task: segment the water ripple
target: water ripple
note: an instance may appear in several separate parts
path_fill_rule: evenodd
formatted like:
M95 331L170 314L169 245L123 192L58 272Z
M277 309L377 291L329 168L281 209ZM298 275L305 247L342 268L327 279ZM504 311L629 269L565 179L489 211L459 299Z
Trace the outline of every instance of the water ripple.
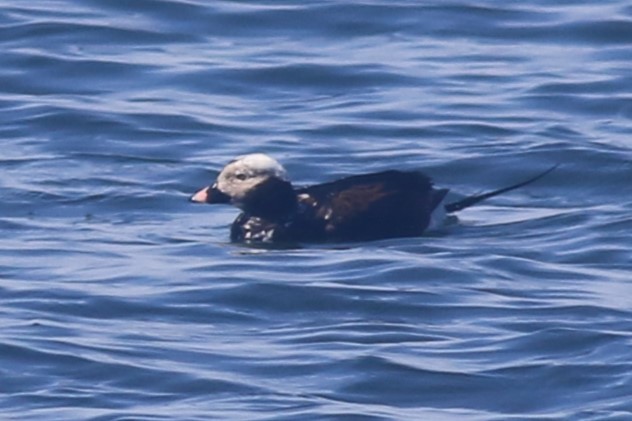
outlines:
M624 1L505 4L494 2L329 1L248 3L231 1L165 0L38 1L4 3L0 10L0 44L4 51L0 79L0 134L3 140L0 216L0 366L3 419L376 419L627 419L632 412L630 281L632 210L630 179L630 50L632 8ZM501 187L560 163L557 170L537 183L464 211L448 226L424 237L344 244L308 244L292 249L253 248L229 243L227 232L238 211L229 207L193 206L186 200L194 190L211 182L227 160L254 150L268 152L281 160L299 186L342 176L391 168L422 169L456 198Z

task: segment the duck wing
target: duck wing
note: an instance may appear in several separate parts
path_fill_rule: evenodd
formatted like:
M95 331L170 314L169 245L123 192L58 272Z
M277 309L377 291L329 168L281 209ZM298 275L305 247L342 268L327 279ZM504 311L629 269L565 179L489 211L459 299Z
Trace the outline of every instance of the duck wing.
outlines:
M431 179L422 173L390 170L382 172L348 177L328 183L306 187L297 191L299 200L310 208L310 217L320 221L323 228L323 235L327 240L348 241L357 241L397 237L419 236L427 228L432 211L436 208L448 191L433 189Z

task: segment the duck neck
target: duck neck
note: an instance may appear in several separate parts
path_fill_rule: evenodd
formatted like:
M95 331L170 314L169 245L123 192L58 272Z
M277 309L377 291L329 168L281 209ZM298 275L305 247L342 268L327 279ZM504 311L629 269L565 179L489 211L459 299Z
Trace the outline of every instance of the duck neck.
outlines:
M244 212L248 214L270 220L280 221L286 219L296 211L297 207L297 196L290 182L274 177L267 179L253 188L243 199L241 207Z

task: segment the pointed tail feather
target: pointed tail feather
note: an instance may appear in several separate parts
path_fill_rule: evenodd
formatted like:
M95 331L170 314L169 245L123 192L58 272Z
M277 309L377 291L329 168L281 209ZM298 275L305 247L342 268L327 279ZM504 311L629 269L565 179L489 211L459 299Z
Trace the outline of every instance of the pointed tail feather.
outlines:
M527 185L532 183L545 176L557 168L559 164L557 164L543 172L525 181L504 188L481 194L473 195L452 203L446 204L445 207L447 213L453 213L474 205L484 200Z

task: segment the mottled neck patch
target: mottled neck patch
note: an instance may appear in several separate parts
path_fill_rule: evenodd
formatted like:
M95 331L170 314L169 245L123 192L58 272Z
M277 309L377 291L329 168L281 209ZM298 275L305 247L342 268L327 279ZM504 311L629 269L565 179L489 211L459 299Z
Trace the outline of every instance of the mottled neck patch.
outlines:
M266 179L245 194L242 199L241 207L246 213L268 219L278 221L286 219L297 211L297 196L291 184L287 181L274 177Z

